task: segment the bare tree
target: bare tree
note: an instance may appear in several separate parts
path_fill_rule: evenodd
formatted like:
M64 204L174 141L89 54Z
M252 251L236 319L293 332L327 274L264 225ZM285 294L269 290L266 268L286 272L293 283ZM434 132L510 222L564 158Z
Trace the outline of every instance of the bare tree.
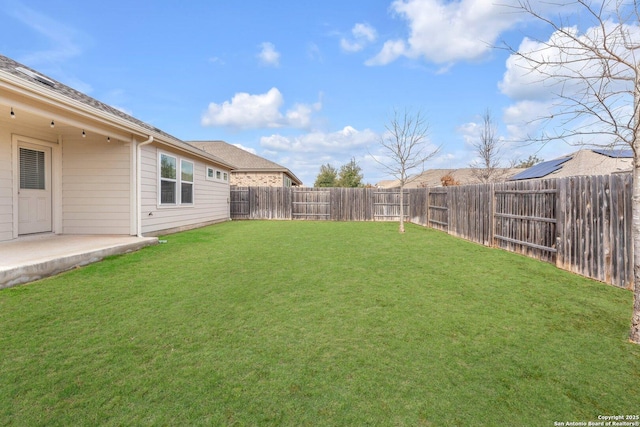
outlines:
M387 132L380 139L380 144L386 160L379 160L376 156L372 156L383 168L400 182L400 209L399 232L404 234L404 186L412 180L408 175L419 168L424 172L424 163L438 153L440 147L434 148L428 144L429 125L421 112L412 113L405 109L403 113L396 111L385 126Z
M505 175L505 169L500 168L501 156L501 151L500 142L497 137L497 127L494 121L490 110L488 108L482 116L483 121L483 125L480 131L480 137L479 141L473 144L474 151L479 159L470 164L472 176L484 184L496 181Z
M548 41L538 42L538 49L520 50L510 49L515 58L525 67L530 77L536 76L547 86L555 89L557 100L552 112L543 119L554 129L543 133L535 139L542 142L560 139L567 140L591 140L590 145L597 145L596 135L604 145L612 146L625 144L632 149L634 158L633 171L632 218L634 278L634 306L629 340L640 345L640 16L638 0L575 0L565 5L580 14L581 25L590 24L591 28L581 34L576 26L568 25L568 16L547 17L539 8L550 3L519 0L515 8L548 25L554 33Z

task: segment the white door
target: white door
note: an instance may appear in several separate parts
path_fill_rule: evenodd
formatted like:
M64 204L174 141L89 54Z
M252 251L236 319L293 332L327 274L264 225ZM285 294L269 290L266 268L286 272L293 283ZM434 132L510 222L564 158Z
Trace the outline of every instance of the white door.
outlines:
M52 205L51 174L51 148L38 145L20 142L18 146L19 179L18 200L18 233L22 235L52 231Z

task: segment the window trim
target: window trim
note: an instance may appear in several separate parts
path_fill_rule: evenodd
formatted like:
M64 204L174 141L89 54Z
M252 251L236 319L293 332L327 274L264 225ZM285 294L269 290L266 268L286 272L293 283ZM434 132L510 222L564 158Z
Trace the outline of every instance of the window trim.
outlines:
M180 205L193 205L194 203L195 196L194 192L195 188L195 163L196 162L182 158L180 160ZM183 197L182 190L182 184L191 184L191 202L184 202L182 198ZM183 163L189 163L191 166L191 172L192 176L191 181L184 180L182 175Z
M213 166L205 166L205 176L206 180L211 181L215 181L215 168L211 167ZM209 172L211 172L211 176L209 176Z
M219 169L209 165L206 165L205 170L205 174L206 180L210 181L226 183L229 183L229 178L230 174L228 170ZM212 176L209 176L209 172L212 172Z
M179 156L173 153L158 150L157 163L158 163L157 178L157 198L156 203L157 207L163 209L170 208L191 207L195 206L195 199L196 165L195 161L189 158ZM174 179L162 177L162 160L163 156L169 157L175 159L176 163L176 178ZM175 186L175 202L171 203L162 203L162 181L173 182ZM182 203L182 183L191 184L192 188L191 192L192 196L192 202ZM192 181L187 181L182 179L182 162L190 163L192 167L193 175Z
M158 197L157 201L159 206L174 206L178 205L179 195L178 191L179 191L178 181L179 173L178 168L179 164L177 156L168 153L160 152L158 154ZM174 159L175 163L175 178L168 178L162 176L162 162L163 156ZM169 182L173 183L174 187L174 192L175 200L171 203L162 201L162 186L163 182Z

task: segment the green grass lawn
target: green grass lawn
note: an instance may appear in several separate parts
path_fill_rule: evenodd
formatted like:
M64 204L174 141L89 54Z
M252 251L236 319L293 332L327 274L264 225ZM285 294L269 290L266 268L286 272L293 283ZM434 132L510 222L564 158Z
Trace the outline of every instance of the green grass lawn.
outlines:
M554 266L450 237L443 233L410 225L402 236L394 223L280 222L229 222L166 237L169 242L30 284L0 291L0 425L214 425L547 426L569 421L598 421L598 415L640 414L640 347L627 342L632 305L632 293L557 270Z

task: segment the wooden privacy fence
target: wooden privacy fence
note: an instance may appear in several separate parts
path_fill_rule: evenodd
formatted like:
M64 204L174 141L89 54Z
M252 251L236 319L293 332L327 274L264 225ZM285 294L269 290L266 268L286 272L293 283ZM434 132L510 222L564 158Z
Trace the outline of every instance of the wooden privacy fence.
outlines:
M414 189L405 190L404 200L406 220L488 246L497 247L548 262L555 263L558 267L620 287L631 288L633 284L631 221L631 195L632 179L630 174L615 174L606 176L576 177L546 180ZM399 189L347 188L297 188L233 187L231 191L231 219L296 219L352 221L397 221L399 217Z
M557 209L558 215L557 266L564 269L622 287L633 288L632 190L632 174L617 174L615 175L559 179Z
M310 220L359 221L399 221L399 193L397 189L351 188L318 188L232 187L230 201L231 219L287 219ZM405 190L405 219L409 219L410 192Z

